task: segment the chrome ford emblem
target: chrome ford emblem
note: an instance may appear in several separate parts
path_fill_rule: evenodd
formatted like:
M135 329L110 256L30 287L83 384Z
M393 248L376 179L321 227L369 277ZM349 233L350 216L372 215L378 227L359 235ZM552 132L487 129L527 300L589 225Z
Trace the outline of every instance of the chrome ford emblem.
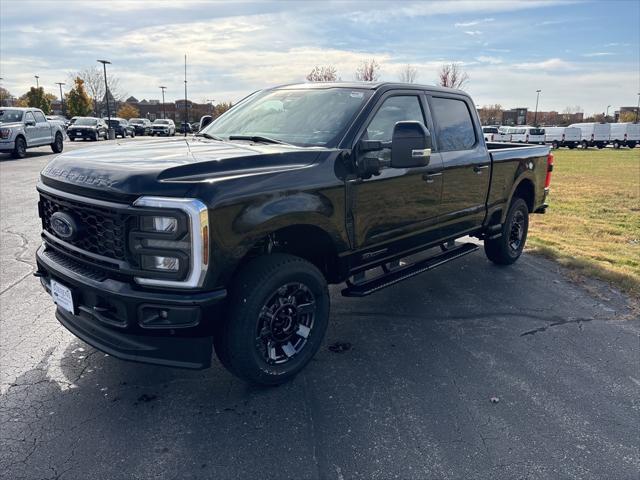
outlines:
M50 224L52 229L56 234L59 237L64 240L72 240L78 232L78 229L75 220L68 214L61 212L55 212L50 218Z

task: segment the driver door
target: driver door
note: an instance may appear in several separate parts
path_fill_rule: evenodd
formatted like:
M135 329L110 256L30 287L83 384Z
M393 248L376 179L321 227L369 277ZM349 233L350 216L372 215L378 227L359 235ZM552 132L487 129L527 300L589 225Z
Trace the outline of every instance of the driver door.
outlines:
M440 208L442 188L442 161L439 153L432 153L429 165L411 168L382 168L380 175L365 179L357 179L353 184L353 194L355 237L357 248L366 250L361 256L361 260L376 259L402 252L420 245L429 241L430 231L436 223ZM429 127L426 101L420 92L410 91L406 93L393 92L381 98L359 138L361 140L391 141L395 124L400 121L418 121ZM389 159L390 149L367 154Z
M29 111L25 113L24 121L25 127L25 134L27 146L30 147L37 145L38 139L38 128L36 123L35 118L32 112Z

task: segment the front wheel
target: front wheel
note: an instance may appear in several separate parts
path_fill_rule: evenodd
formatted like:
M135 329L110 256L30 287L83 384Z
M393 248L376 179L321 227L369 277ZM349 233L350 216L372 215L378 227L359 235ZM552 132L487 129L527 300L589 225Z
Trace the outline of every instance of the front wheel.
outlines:
M508 265L517 261L521 254L525 245L528 231L528 223L529 213L527 203L521 198L514 198L507 214L506 222L503 225L500 237L493 239L488 239L484 241L484 247L487 258L497 264L504 265Z
M55 153L61 153L63 150L63 138L61 133L57 133L55 136L55 140L54 141L51 145L52 151Z
M20 136L16 138L13 151L11 157L20 159L25 158L26 154L27 147L26 140Z
M237 376L249 382L264 385L277 385L290 380L311 360L319 348L327 328L329 312L329 295L326 280L320 271L312 264L301 258L286 254L277 253L255 258L239 272L234 282L225 318L217 326L214 335L214 346L218 357L224 366Z

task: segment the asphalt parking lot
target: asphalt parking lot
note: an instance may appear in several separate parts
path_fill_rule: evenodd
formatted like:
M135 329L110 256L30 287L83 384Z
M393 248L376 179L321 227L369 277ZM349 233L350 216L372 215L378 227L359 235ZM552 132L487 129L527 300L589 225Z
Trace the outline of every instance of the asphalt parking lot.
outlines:
M598 282L573 283L555 264L526 254L512 268L495 267L479 252L363 299L342 298L337 287L332 290L332 312L326 342L308 368L289 384L276 388L254 388L232 377L217 363L206 371L187 371L122 362L86 346L57 323L52 302L32 275L40 228L35 187L38 173L53 157L49 148L39 148L20 161L0 155L0 477L10 479L209 479L348 479L433 478L444 479L635 479L640 467L640 321L628 308L626 298ZM65 150L85 148L88 143L65 143Z

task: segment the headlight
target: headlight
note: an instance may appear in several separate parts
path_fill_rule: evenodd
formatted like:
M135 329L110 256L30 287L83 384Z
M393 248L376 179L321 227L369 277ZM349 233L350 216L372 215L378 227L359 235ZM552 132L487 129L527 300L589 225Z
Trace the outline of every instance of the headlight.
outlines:
M146 216L141 218L142 229L146 231L160 232L169 233L174 233L178 231L178 219L174 217L162 216Z
M7 128L2 128L4 129L0 129L0 138L5 139L10 138L11 134L11 129Z
M159 256L151 256L144 255L142 258L142 266L144 269L173 272L178 272L180 268L180 261L177 257Z
M138 225L139 229L130 233L130 247L132 254L138 258L141 269L150 272L148 277L144 274L135 277L135 281L142 285L184 288L194 288L202 286L209 263L209 230L208 209L201 201L194 199L155 197L141 197L133 203L141 209Z

